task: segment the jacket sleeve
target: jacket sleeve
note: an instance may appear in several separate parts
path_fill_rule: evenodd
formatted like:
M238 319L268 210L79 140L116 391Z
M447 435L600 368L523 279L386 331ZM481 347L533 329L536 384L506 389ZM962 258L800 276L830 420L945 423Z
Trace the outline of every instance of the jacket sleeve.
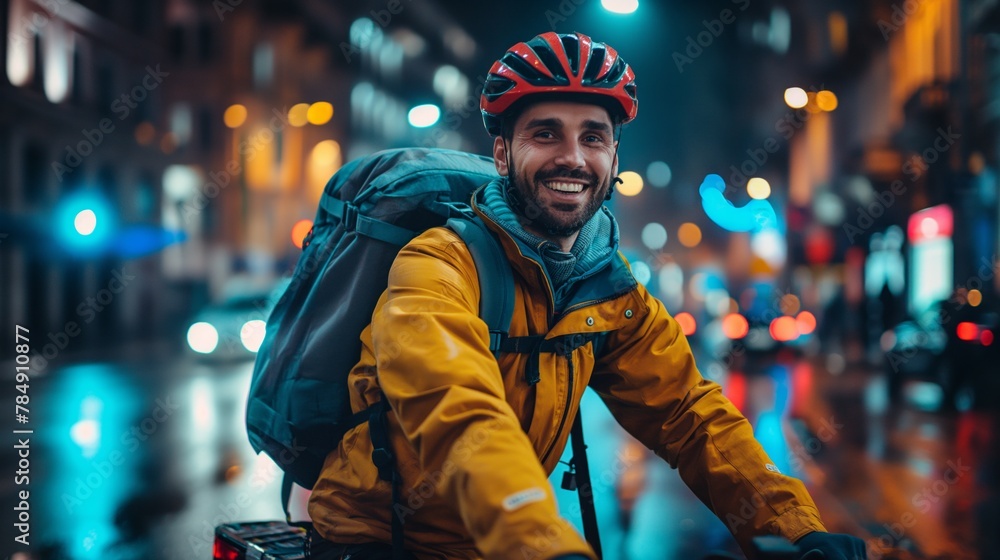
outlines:
M405 434L417 453L421 469L438 482L436 490L453 503L481 553L488 559L515 558L549 558L574 553L593 558L593 552L572 526L559 516L551 486L535 452L506 398L499 367L489 348L488 328L478 315L479 285L471 255L461 241L442 242L440 233L435 241L420 236L401 250L391 268L384 307L372 318L372 332L380 385Z
M754 437L751 425L723 394L719 385L701 376L687 341L678 324L659 301L639 285L638 289L645 308L628 327L610 334L590 385L601 395L613 414L626 430L677 469L687 485L727 526L748 556L753 536L777 533L793 541L810 531L825 531L816 506L800 480L769 470L772 462Z

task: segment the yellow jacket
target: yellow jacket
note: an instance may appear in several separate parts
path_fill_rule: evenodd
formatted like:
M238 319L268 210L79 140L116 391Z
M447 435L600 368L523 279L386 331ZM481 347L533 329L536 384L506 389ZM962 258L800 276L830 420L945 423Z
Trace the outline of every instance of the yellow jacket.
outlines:
M523 377L527 354L501 354L498 362L490 352L487 326L479 317L480 286L472 257L461 239L448 228L431 228L402 248L392 266L389 281L362 336L362 355L349 377L352 407L357 413L386 396L391 408L388 427L402 481L402 505L407 549L422 558L546 559L572 553L595 557L585 540L559 514L547 477L558 464L586 386L595 389L624 428L679 471L684 481L730 528L745 551L753 535L779 534L791 539L824 528L815 505L800 481L775 472L746 419L722 394L719 384L701 378L682 330L661 303L633 279L624 258L619 253L610 267L585 281L560 317L552 317L552 290L542 266L525 247L477 209L489 227L498 233L514 272L517 296L509 336L609 332L601 354L596 360L590 343L574 350L570 358L546 352L540 355L541 382L530 386ZM367 422L348 432L337 449L330 453L310 499L309 512L317 530L327 539L344 543L390 540L391 484L378 479Z

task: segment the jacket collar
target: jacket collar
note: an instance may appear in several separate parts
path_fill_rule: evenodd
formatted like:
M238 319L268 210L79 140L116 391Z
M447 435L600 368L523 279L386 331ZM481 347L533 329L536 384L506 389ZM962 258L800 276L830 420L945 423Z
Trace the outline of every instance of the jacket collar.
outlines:
M625 260L616 249L610 261L599 266L599 270L577 281L573 288L573 293L561 313L561 317L554 317L554 303L555 299L552 283L546 272L536 248L529 246L511 234L500 224L485 214L481 208L484 185L473 193L471 203L473 210L498 237L515 273L525 280L529 285L544 286L549 317L548 324L552 327L558 320L576 310L614 299L634 291L637 284Z

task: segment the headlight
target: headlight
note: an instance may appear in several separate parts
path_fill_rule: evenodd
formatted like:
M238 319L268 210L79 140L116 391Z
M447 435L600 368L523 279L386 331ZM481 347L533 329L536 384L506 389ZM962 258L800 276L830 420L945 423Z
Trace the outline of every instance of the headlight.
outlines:
M243 346L248 350L255 353L259 350L264 338L266 330L266 323L262 320L250 320L243 324L240 331L240 336Z
M209 323L205 322L197 322L190 327L187 333L187 341L192 350L199 353L208 354L214 351L218 345L219 337L217 329Z

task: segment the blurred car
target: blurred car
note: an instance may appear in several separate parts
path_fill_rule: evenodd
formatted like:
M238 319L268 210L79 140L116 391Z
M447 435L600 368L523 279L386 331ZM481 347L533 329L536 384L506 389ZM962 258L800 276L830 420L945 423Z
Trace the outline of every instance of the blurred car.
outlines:
M239 360L253 360L264 339L267 318L289 283L289 279L284 279L270 290L230 295L217 304L208 305L195 315L186 333L186 344L188 351L200 359L216 361Z
M880 341L881 347L885 354L885 371L887 371L889 398L896 403L901 399L903 386L909 381L927 381L939 385L946 394L950 391L949 380L943 369L947 336L941 324L935 320L908 320L900 323L883 333Z
M768 372L777 363L786 363L798 359L801 354L801 349L814 335L816 327L816 318L811 312L797 310L795 315L779 315L774 312L736 312L730 313L721 318L721 328L725 337L730 340L730 352L734 357L731 367L749 374Z
M970 406L979 408L996 406L997 399L1000 395L1000 378L997 374L997 363L1000 358L1000 349L995 341L1000 325L1000 313L983 305L977 306L965 305L952 315L946 326L947 342L944 352L946 366L945 406L952 408L964 408Z

